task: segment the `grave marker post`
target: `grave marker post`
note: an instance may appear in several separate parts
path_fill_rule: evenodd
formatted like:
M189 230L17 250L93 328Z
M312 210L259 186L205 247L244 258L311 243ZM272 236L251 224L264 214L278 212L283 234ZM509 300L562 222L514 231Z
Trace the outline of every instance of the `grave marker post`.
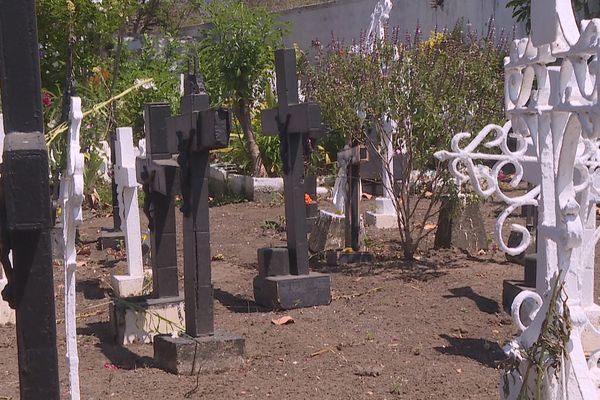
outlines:
M115 153L116 162L114 168L114 176L117 187L117 192L119 204L121 228L125 238L125 246L127 254L127 275L112 275L113 288L119 297L128 297L142 294L144 278L141 239L140 221L137 189L138 183L136 178L135 159L133 144L133 133L131 128L117 128L115 147Z
M125 344L136 342L151 342L156 334L176 333L183 328L184 314L184 301L179 289L179 281L177 255L177 240L175 210L176 195L179 191L178 165L176 160L177 148L176 138L172 138L168 135L166 122L171 113L169 103L149 103L144 106L146 149L145 157L136 157L136 180L143 185L144 195L144 211L148 219L150 231L150 245L153 289L151 295L131 298L124 302L117 301L111 309L111 319L117 342ZM127 305L134 303L137 311Z
M65 281L64 305L65 309L66 360L69 373L70 391L70 399L75 400L80 399L79 376L79 360L77 344L76 297L76 270L77 266L76 231L82 222L82 206L84 194L84 183L83 179L84 163L84 156L81 152L80 145L80 131L83 115L81 108L81 99L77 97L72 97L69 116L70 126L68 140L67 166L60 183L60 197L62 213L63 243L63 258Z
M359 207L361 199L361 178L360 171L361 165L369 162L369 149L364 145L355 144L353 147L346 146L343 150L338 153L338 162L342 165L346 165L346 175L348 192L345 198L344 211L345 215L343 219L344 223L344 247L343 251L333 250L326 252L326 260L328 265L336 265L360 263L372 262L374 259L373 254L366 251L362 251L361 234L361 217L359 211Z
M56 341L56 329L51 240L50 232L52 225L49 180L48 154L44 136L44 130L39 61L39 47L34 0L13 1L9 0L0 0L0 82L4 123L6 133L3 158L3 188L6 204L6 224L3 228L3 246L9 247L7 241L9 235L13 253L14 267L9 282L16 306L16 321L20 387L20 399L25 400L43 399L58 400L60 395Z
M181 115L167 119L167 133L178 140L181 191L182 195L182 203L180 210L183 214L185 318L185 337L158 336L154 342L154 356L159 366L168 371L179 374L195 374L202 368L207 370L227 368L241 361L244 351L245 343L243 338L235 335L214 330L213 291L211 271L208 189L210 150L228 147L231 126L229 110L220 108L210 108L209 99L201 79L195 72L188 75L184 83L184 94L181 100Z
M321 137L324 131L321 121L321 112L318 104L309 102L303 103L299 102L295 49L282 49L275 52L277 83L278 107L263 111L261 117L263 132L270 135L279 134L283 167L287 248L264 248L258 250L259 274L254 280L254 293L256 302L265 306L287 309L327 304L331 301L329 276L310 272L309 267L309 253L307 235L306 210L304 184L304 150L311 139L315 140Z

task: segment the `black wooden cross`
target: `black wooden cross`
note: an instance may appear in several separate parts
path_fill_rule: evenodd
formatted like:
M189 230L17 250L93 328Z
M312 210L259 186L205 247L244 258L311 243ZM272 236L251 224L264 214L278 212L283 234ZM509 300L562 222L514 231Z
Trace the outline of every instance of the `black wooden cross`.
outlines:
M306 207L304 197L304 154L311 141L319 138L323 135L324 131L321 121L321 110L318 104L309 102L299 103L295 49L282 49L275 52L277 83L278 107L263 111L261 118L263 133L269 135L279 134L281 144L280 148L283 165L286 226L290 273L294 275L309 275L309 254L306 227Z
M181 115L169 118L167 123L169 135L178 140L180 174L181 182L184 246L184 282L186 333L194 338L214 335L213 290L211 279L211 266L209 220L208 189L209 164L210 150L228 147L231 123L229 110L210 108L209 100L201 78L194 73L188 73L184 87L184 95L181 100Z
M35 4L35 0L0 0L0 87L2 91L2 105L6 135L4 148L2 178L2 191L5 196L2 212L2 253L12 246L14 267L9 275L13 302L16 307L16 321L20 387L20 398L24 400L61 398L59 383L51 240L51 229L52 225L49 180L48 155L44 135L44 124L41 97L41 85Z
M179 190L178 165L174 157L177 152L177 142L169 137L166 124L167 118L171 116L171 111L168 103L151 103L145 105L144 112L147 156L143 158L137 157L136 162L137 181L143 185L145 195L144 202L144 209L149 221L151 245L151 259L153 274L153 297L162 298L179 296L177 261L177 240L175 214L175 196Z
M356 252L360 251L360 219L359 214L360 192L360 165L369 161L369 153L367 147L363 145L356 145L351 148L347 146L342 151L338 153L338 163L345 163L347 166L347 172L348 192L345 200L345 246L350 247Z

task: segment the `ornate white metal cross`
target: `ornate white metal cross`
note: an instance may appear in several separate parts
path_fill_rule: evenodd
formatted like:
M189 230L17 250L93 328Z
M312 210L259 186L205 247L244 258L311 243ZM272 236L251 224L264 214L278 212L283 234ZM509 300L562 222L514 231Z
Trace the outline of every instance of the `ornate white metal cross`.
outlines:
M525 227L513 224L510 229L522 232L524 241L512 249L504 243L502 227L510 214L519 206L530 204L538 207L539 215L537 252L538 260L536 292L523 292L516 298L512 308L513 317L521 332L520 336L506 346L505 350L516 366L504 375L502 392L505 399L517 399L523 393L547 399L599 399L600 370L597 365L600 355L591 336L600 337L598 330L600 310L593 300L594 247L600 236L600 230L596 228L596 204L600 198L600 110L598 102L600 34L600 20L583 21L580 29L576 23L570 0L532 0L532 37L514 41L505 63L505 105L509 121L504 127L489 125L465 147L461 147L461 141L470 137L467 133L457 134L452 141L452 152L437 152L438 159L450 160L450 170L460 183L470 181L477 193L486 197L495 195L506 203L507 207L498 219L495 233L501 248L509 254L520 254L528 245L531 236ZM540 353L541 334L546 330L545 321L563 312L565 301L569 311L565 325L569 333L560 354ZM523 179L524 165L539 165L540 179L526 194L510 197L504 193L498 181L498 173L507 164L515 165L516 173L510 184L516 187ZM521 318L521 305L528 300L534 304L528 316L532 321L527 327ZM531 372L532 358L541 355L543 374ZM508 149L507 138L510 133L517 139L517 150ZM552 296L555 288L561 288L564 283L564 291L557 299ZM482 145L496 151L486 152L477 151ZM492 167L477 163L478 160L493 163ZM588 362L585 355L592 352Z

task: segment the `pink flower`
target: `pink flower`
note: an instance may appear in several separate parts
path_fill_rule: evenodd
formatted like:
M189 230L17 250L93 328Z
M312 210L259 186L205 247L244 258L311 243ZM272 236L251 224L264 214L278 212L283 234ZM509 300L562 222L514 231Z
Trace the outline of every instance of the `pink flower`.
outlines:
M507 176L504 172L505 171L500 170L498 174L498 180L503 182L511 179Z
M42 95L42 102L44 106L49 106L52 104L52 100L49 93L45 91L44 91Z

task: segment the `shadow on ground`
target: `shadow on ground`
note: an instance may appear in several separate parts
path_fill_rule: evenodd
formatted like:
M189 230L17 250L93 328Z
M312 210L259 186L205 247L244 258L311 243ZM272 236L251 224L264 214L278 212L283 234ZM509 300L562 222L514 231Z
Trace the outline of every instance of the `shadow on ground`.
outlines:
M237 296L225 291L215 287L214 292L214 299L218 301L229 310L236 313L263 313L271 311L271 309L258 305L254 300L248 299L242 296L237 295Z
M443 354L466 357L476 361L483 365L492 368L496 368L499 362L505 359L504 353L498 343L481 338L460 338L443 334L439 336L446 340L449 345L442 347L435 347L435 350Z
M477 293L469 286L467 287L461 287L457 288L449 289L451 295L445 295L441 297L448 299L457 298L467 298L475 302L480 311L490 314L495 314L500 312L500 308L499 304L495 300L482 296Z
M78 328L77 333L84 336L94 336L101 342L95 345L109 361L104 367L108 369L113 369L134 370L140 368L152 368L156 366L152 357L138 355L129 348L116 344L114 340L109 322L99 322L95 323L88 323L86 327L82 328Z
M353 264L333 266L329 265L322 261L311 260L311 270L323 273L338 273L349 276L363 277L385 275L387 279L396 279L404 281L426 281L446 275L446 272L440 270L437 263L426 260L409 260L393 259L391 260L378 260L373 263Z
M112 290L107 288L103 287L99 278L89 278L91 279L80 280L76 282L76 291L83 293L84 298L90 300L97 300L107 298L111 296Z

